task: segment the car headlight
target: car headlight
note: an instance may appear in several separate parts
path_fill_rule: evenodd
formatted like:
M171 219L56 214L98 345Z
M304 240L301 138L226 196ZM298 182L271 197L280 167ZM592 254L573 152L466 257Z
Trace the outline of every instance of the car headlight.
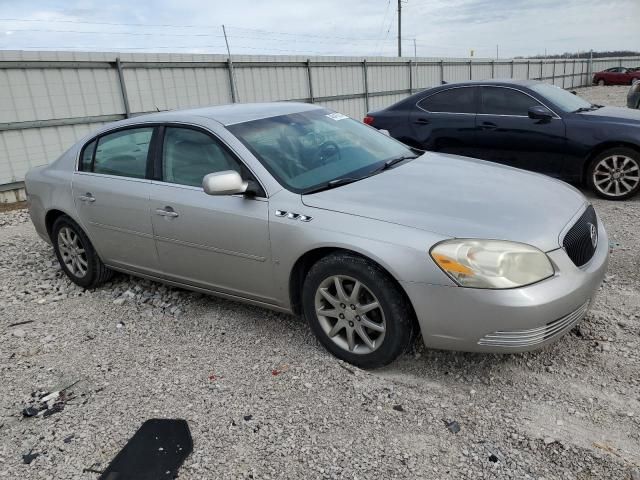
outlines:
M430 254L439 267L453 279L458 284L465 287L495 289L505 289L524 286L540 281L553 275L554 270L547 255L535 247L525 244L515 242L495 240L461 239L452 239L439 243L431 249Z

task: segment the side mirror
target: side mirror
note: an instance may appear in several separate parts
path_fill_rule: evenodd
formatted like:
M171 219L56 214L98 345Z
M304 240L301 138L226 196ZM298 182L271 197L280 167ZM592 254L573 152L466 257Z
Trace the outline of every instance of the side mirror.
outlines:
M203 189L206 194L211 195L231 195L243 193L247 192L248 182L243 180L239 174L239 173L233 170L227 170L206 175L203 180Z
M535 120L547 121L553 118L553 113L544 107L539 105L529 107L528 112L528 117Z
M574 95L577 95L577 92L575 90L571 90L570 93Z

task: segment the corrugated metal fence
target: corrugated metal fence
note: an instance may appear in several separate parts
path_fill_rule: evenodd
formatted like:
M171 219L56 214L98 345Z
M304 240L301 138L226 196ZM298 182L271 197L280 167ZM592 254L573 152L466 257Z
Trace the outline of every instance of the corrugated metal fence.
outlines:
M317 103L359 119L368 111L385 107L417 91L447 82L496 78L541 79L566 89L590 84L591 72L615 66L637 66L640 62L637 58L583 60L471 60L467 59L319 57L273 56L237 56L230 60L222 55L81 53L73 52L18 52L0 51L0 191L19 188L27 169L54 160L79 138L104 123L153 111L237 102L292 100Z

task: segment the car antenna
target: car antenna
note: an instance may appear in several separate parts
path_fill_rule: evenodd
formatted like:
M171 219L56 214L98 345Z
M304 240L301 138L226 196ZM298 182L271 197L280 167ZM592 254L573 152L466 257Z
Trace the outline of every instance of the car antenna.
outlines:
M155 103L154 105L156 108L157 112L160 112L161 111L157 105Z
M449 82L443 80L442 82L441 80L441 85L445 85L449 83Z

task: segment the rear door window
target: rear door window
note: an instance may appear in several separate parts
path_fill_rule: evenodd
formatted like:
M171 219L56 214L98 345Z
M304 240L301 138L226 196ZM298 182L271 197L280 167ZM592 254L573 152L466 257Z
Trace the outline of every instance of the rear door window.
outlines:
M484 114L495 115L528 116L528 111L530 107L540 105L540 103L530 96L512 88L492 87L482 87L481 92L481 104L480 113Z
M145 178L149 148L154 128L150 127L122 130L102 136L98 140L92 172L97 173L136 178Z
M476 113L475 104L475 87L462 87L460 88L454 88L442 91L423 99L417 104L420 108L426 111L436 113Z

